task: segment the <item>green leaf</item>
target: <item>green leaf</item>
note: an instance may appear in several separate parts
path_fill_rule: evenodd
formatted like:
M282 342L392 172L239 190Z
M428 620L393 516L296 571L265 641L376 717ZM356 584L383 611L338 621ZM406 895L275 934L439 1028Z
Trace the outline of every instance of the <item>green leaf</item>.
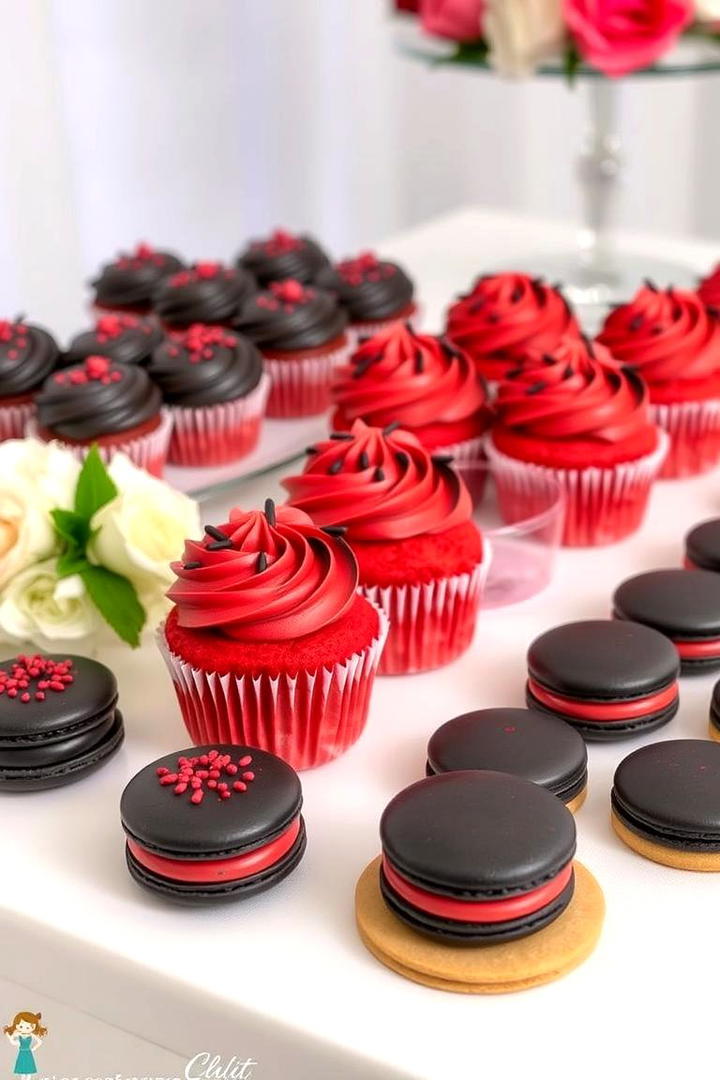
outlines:
M67 551L59 556L57 563L57 572L59 578L64 578L76 574L80 574L86 566L90 565L83 554L75 550L71 551Z
M67 552L73 552L78 551L83 553L90 537L90 530L89 521L77 512L59 508L55 508L51 511L51 515L56 533L63 542Z
M581 64L581 57L577 48L572 41L567 46L563 60L563 67L569 86L574 86L578 70Z
M117 488L110 476L98 450L97 445L93 445L85 458L78 480L75 495L75 512L89 521L98 510L112 500L117 494Z
M119 637L133 648L140 644L140 634L146 621L146 614L138 599L136 591L128 579L101 566L87 564L79 571L91 600L101 615Z
M466 64L475 65L486 68L488 64L489 45L482 38L475 41L458 43L454 52L448 56L438 57L435 63L439 65L448 64Z

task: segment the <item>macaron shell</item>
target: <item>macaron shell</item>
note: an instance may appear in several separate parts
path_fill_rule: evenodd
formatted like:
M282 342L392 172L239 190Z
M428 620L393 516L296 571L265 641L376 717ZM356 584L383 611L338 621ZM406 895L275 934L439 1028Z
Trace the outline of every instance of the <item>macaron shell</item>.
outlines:
M616 834L627 846L638 854L652 861L675 869L702 872L720 872L720 852L706 853L686 851L660 844L640 836L625 825L613 811L611 815L611 824ZM720 743L720 731L713 737Z
M74 679L60 692L46 690L44 700L38 701L34 695L37 690L37 679L28 688L31 695L29 702L22 702L4 693L0 695L0 748L32 747L42 741L63 740L77 731L92 727L116 705L118 696L117 682L112 672L101 663L87 658L68 654L43 654L43 659L58 661L71 660L72 666L70 672ZM8 669L16 658L12 657L0 662L0 668Z
M497 994L515 992L554 981L580 965L593 951L601 933L605 909L603 893L593 875L579 862L574 863L576 885L573 899L564 912L547 927L523 939L473 948L446 944L417 933L394 916L382 898L379 882L381 859L377 858L366 867L357 884L355 898L357 928L364 944L380 963L406 978L431 988L466 994Z
M101 739L82 751L75 748L75 756L59 761L52 760L49 764L15 768L0 768L0 791L5 792L37 791L63 786L81 779L97 769L119 749L124 739L124 728L122 714L117 709L112 724L108 727L103 727Z
M720 570L720 518L716 518L698 524L688 533L685 540L686 556L695 567L715 571Z
M667 569L640 574L626 580L615 591L613 605L617 617L642 623L672 638L679 640L698 640L720 638L720 574L707 570Z

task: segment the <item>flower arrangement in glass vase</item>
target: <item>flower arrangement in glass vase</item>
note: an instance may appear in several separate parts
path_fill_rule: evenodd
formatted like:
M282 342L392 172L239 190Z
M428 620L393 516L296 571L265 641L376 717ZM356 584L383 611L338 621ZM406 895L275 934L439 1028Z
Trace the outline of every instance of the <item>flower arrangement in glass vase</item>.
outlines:
M42 649L72 646L74 652L94 651L109 630L131 647L139 646L143 633L155 629L170 607L164 595L172 580L169 563L181 555L184 538L199 531L199 514L196 502L131 463L124 454L116 454L107 467L94 446L81 465L72 453L55 444L26 439L0 443L0 639L15 643L30 643Z

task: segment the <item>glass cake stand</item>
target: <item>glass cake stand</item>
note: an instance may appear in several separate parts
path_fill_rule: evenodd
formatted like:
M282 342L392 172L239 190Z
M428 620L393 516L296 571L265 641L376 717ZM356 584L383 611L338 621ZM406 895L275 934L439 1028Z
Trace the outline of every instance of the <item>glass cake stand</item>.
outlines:
M626 251L618 258L615 242L615 224L622 186L623 157L619 128L619 98L622 85L629 79L653 79L684 76L712 75L720 72L720 40L697 36L683 39L661 63L621 80L610 80L595 69L579 64L571 72L560 62L543 64L536 73L541 78L563 78L577 83L586 103L587 117L576 169L576 177L581 195L582 219L578 224L576 248L560 254L530 252L523 266L512 267L561 282L570 302L588 312L629 299L643 278L651 278L659 283L693 287L697 279L697 268ZM436 66L450 64L488 73L492 71L482 50L472 46L457 46L424 36L413 21L398 19L397 44L403 54Z

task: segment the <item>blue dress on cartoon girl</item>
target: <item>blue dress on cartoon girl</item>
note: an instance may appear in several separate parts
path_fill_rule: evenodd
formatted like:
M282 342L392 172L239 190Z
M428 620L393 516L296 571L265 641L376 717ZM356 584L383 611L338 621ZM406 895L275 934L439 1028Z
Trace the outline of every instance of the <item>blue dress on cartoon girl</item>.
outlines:
M18 1053L13 1072L17 1075L32 1075L37 1073L37 1068L33 1054L30 1048L33 1040L32 1036L19 1036L18 1042L19 1048Z

